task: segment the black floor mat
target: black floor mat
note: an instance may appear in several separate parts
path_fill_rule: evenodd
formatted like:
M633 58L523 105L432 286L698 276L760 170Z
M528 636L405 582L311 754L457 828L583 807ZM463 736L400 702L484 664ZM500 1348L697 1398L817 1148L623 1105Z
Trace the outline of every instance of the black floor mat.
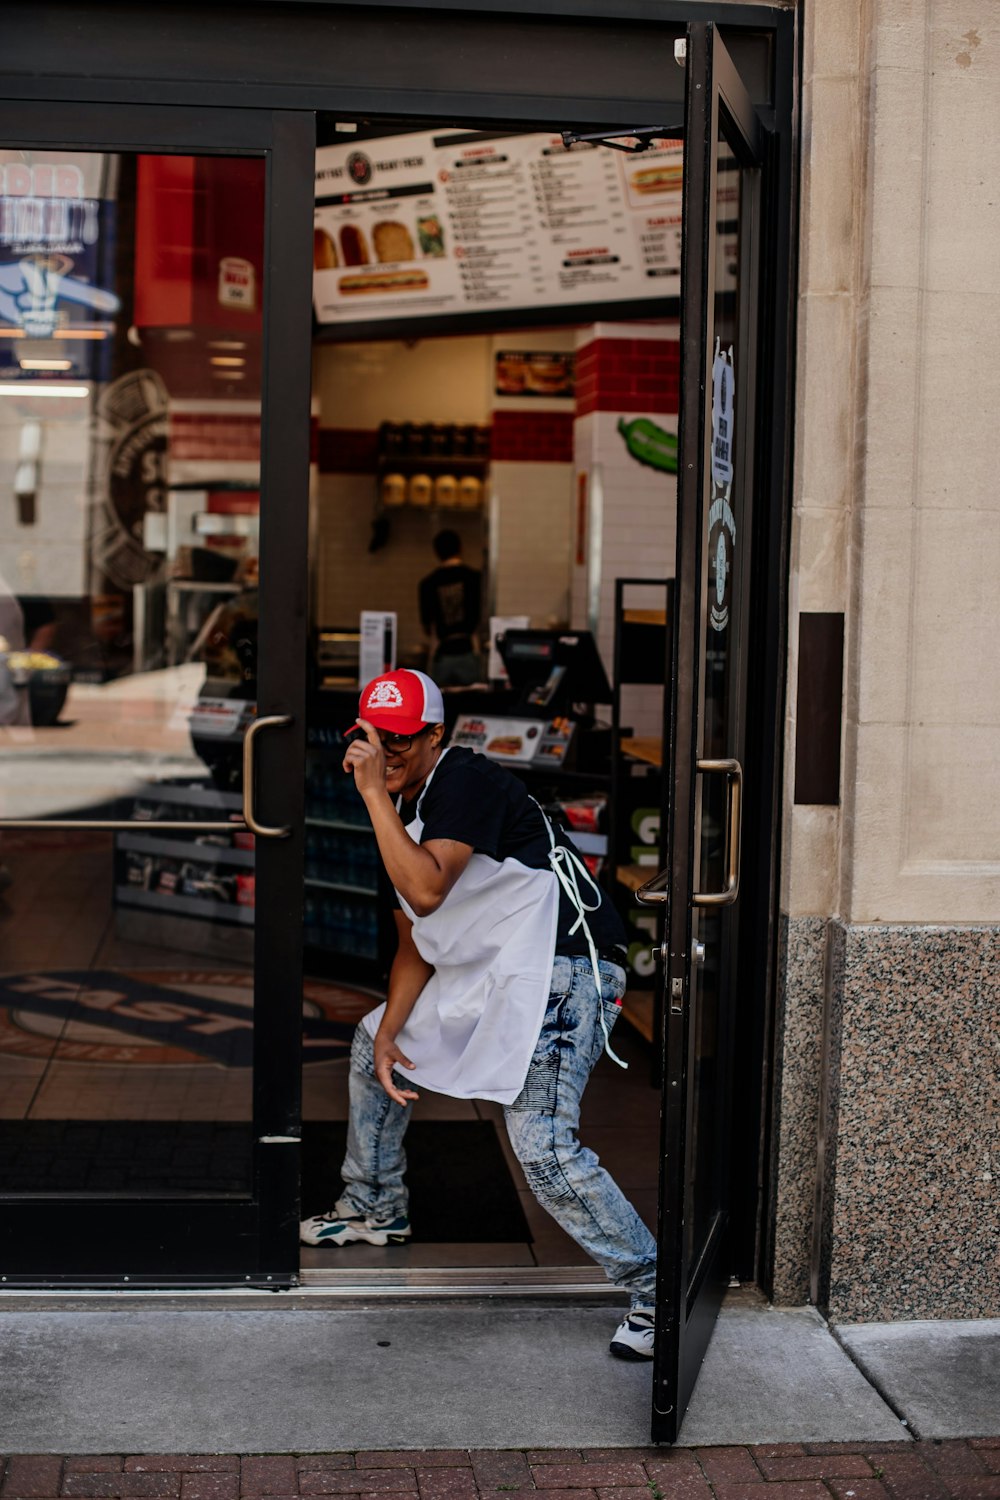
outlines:
M181 1194L218 1195L247 1193L250 1188L251 1128L228 1122L36 1121L0 1121L0 1193ZM531 1235L493 1123L485 1121L431 1121L413 1123L406 1136L413 1234L424 1242L477 1243L530 1242ZM340 1192L339 1170L346 1144L346 1122L315 1122L304 1125L302 1156L303 1215L328 1211Z
M410 1190L410 1215L414 1236L425 1243L499 1243L530 1242L532 1238L495 1129L490 1121L425 1121L412 1124L406 1134L407 1180ZM303 1213L307 1215L330 1210L340 1191L339 1169L346 1146L346 1123L314 1122L304 1125L302 1176Z

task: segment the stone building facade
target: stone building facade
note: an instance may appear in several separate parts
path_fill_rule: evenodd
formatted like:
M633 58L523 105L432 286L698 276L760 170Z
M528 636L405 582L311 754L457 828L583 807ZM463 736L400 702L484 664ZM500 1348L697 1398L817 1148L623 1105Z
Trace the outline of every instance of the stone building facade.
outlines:
M995 429L1000 378L993 353L1000 335L1000 14L985 0L807 0L802 7L801 190L795 473L791 568L782 880L773 1290L776 1301L817 1300L837 1321L1000 1316L1000 1215L996 1177L1000 971L1000 665L990 634L1000 615L1000 542ZM797 646L801 616L811 611L844 614L845 647L840 804L820 807L794 804Z

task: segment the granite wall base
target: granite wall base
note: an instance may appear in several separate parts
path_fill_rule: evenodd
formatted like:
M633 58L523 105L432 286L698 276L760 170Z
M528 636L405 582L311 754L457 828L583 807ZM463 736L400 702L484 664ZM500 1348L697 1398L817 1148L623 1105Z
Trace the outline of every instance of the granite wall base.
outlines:
M829 982L827 1143L835 1141L835 1157L825 1174L821 1286L830 1316L839 1321L1000 1317L1000 1196L996 1179L997 1127L1000 1116L1000 927L949 927L834 924L840 928Z
M824 999L827 966L828 920L821 917L782 917L779 930L778 991L776 1012L775 1117L771 1179L774 1189L771 1242L770 1295L778 1305L802 1305L811 1299L810 1276L815 1215L822 1070Z

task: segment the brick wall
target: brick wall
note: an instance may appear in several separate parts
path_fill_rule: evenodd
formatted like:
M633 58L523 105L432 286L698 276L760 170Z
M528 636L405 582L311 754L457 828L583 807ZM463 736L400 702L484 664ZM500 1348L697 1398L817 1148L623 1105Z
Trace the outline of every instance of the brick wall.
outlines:
M493 413L491 455L493 461L520 463L571 463L573 458L573 412L497 410Z
M579 347L576 360L577 416L584 416L595 411L639 412L647 415L676 414L679 408L679 343L676 337L667 339L658 334L636 336L598 336Z
M260 411L171 410L169 422L169 449L171 461L183 462L198 461L260 461Z
M330 427L318 427L316 456L320 473L361 474L375 474L377 469L377 430L362 428Z

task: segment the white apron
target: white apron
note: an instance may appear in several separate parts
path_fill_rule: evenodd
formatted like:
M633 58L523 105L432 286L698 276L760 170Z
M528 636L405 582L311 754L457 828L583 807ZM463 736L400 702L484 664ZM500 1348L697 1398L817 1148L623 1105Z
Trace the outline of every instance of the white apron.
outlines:
M558 920L559 884L553 869L531 869L511 857L501 862L476 851L440 907L428 916L418 917L400 895L401 908L412 922L416 950L434 970L396 1040L402 1052L417 1066L398 1071L409 1082L458 1098L483 1098L511 1104L522 1089L541 1028L550 991ZM418 799L415 819L406 828L411 838L419 844L423 825L420 807L435 772L431 774ZM362 1024L373 1038L384 1013L384 1003L364 1017Z

